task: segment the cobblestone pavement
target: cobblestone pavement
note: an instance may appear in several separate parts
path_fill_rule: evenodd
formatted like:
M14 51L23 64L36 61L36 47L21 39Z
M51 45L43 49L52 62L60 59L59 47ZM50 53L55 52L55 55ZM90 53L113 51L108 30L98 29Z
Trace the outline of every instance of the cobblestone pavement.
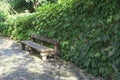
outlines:
M82 70L78 68L74 65L70 63L66 63L62 61L58 61L56 62L52 61L48 61L44 62L38 57L34 55L30 55L27 51L23 51L20 49L20 45L14 41L10 39L6 38L0 37L0 80L93 80L92 77L93 76L88 76L88 74L84 74Z

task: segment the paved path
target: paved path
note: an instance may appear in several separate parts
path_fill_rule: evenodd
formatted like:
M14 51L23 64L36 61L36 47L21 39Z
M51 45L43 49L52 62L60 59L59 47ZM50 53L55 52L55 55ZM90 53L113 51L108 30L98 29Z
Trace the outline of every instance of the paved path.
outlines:
M28 52L20 50L20 45L14 41L13 40L1 37L0 38L0 80L94 80L89 78L92 78L86 74L82 73L84 72L78 68L74 65L69 63L66 63L62 61L54 62L44 62L40 60L41 59L34 55L30 55Z

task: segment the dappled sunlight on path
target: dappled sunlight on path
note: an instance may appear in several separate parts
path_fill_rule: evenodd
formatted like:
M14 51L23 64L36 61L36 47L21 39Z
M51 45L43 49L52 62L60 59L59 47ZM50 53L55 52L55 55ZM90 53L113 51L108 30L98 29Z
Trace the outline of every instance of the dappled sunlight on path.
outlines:
M31 55L27 52L26 51L22 51L19 44L12 40L11 39L3 38L0 37L0 80L89 80L90 76L88 77L85 76L82 70L81 70L74 65L69 63L64 63L66 62L60 61L55 62L53 61L45 62L41 61L41 59L33 55Z

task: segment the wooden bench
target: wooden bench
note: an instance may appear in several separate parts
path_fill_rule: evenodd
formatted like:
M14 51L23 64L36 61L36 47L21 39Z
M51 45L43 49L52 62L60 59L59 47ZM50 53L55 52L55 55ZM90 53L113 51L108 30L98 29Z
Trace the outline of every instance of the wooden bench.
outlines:
M25 50L26 46L30 48L31 50L34 49L40 52L41 57L42 55L42 60L46 60L48 56L53 56L54 59L57 59L58 57L59 49L58 48L58 44L59 46L58 42L52 39L51 39L44 37L40 36L42 37L36 35L32 35L31 38L33 40L29 41L21 41L22 50ZM44 44L47 44L45 43L51 44L55 47L53 48L48 47ZM37 43L38 40L39 42L40 40L41 44Z

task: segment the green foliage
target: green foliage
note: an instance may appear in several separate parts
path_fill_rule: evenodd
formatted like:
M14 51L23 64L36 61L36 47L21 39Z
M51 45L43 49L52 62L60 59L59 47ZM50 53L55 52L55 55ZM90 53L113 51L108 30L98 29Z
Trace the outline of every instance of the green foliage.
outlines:
M7 24L6 26L5 22L7 15L9 15L11 13L10 9L7 5L9 4L3 1L0 1L0 36L2 34L3 36L6 32Z
M30 12L34 12L36 8L44 4L45 4L49 3L47 2L54 3L57 1L55 0L11 0L13 1L9 0L6 0L6 2L8 2L18 13L19 11L19 13L24 11L25 10L29 10Z
M7 31L6 32L7 28L6 30L7 26L5 23L6 17L6 15L2 12L0 12L0 34L5 35L5 34Z
M5 17L6 17L4 13L2 12L0 12L0 22L4 22L5 21Z
M27 3L31 4L31 5L35 12L36 10L36 8L40 7L38 6L44 5L50 3L54 3L58 1L56 0L26 0Z
M9 31L5 34L8 34L11 38L19 40L22 39L28 39L30 35L32 32L31 32L34 28L34 27L31 23L31 21L34 19L31 19L35 17L34 14L33 12L33 14L27 13L22 13L18 15L9 16L9 17L6 21L7 25L9 25L9 28L6 30Z
M10 8L8 5L8 3L4 1L0 1L0 16L2 12L3 13L6 15L10 14L11 13Z
M32 9L30 4L29 4L24 0L11 0L13 1L9 0L5 0L18 12L23 12L23 11L28 9Z
M118 0L98 0L100 1L94 0L80 0L82 1L76 0L66 0L68 1L63 1L58 4L52 4L44 5L38 8L36 13L27 17L26 15L22 17L21 16L16 18L11 23L11 19L7 20L10 25L8 32L10 32L13 38L16 39L20 40L24 39L28 39L30 34L37 34L46 36L57 40L60 41L61 58L68 60L75 63L79 66L83 68L88 72L91 73L96 76L109 77L111 77L115 75L115 73L120 73L120 58L119 60L120 52L120 22L119 24L120 19L120 15L119 5L120 1ZM14 17L11 18L14 19Z
M22 7L26 4L25 1L26 0L14 0L10 1L8 0L8 1L12 6L14 8L18 8Z

